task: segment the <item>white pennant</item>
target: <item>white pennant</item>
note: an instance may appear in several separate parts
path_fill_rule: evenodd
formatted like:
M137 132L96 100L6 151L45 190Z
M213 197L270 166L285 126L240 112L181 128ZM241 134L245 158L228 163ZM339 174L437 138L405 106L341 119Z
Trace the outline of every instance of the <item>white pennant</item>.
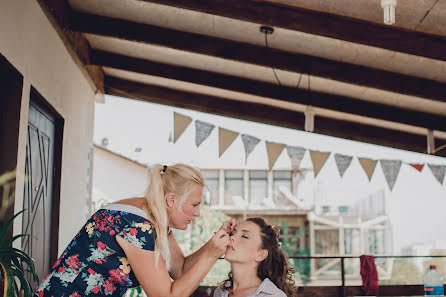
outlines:
M245 161L247 162L248 157L249 155L254 149L260 141L260 139L256 138L256 137L245 134L242 134L241 137L244 145L245 151Z
M195 140L197 148L198 147L202 144L203 141L207 139L215 127L215 125L205 122L197 120L195 122L196 131L196 135Z
M428 165L431 170L433 174L437 180L441 185L443 184L446 170L446 166L442 165L436 165L428 164Z
M300 164L303 158L306 151L306 149L302 147L290 146L286 146L288 156L289 156L293 170L295 171L300 170Z
M353 157L339 154L335 154L334 156L336 164L338 168L341 178L342 178L344 174L350 165L352 161Z
M392 191L399 173L401 167L402 161L398 160L380 160L381 166L390 190Z

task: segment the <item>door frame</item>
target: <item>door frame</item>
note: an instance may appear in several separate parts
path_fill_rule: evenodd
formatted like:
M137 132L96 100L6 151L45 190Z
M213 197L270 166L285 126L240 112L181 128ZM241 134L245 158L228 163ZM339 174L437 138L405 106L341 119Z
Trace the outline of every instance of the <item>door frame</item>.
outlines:
M53 173L53 191L52 210L50 222L51 226L50 243L50 263L54 263L58 257L59 226L60 214L60 193L61 183L62 161L63 138L64 120L62 116L57 111L32 85L30 91L30 99L29 104L33 104L46 113L50 114L55 120L54 156Z

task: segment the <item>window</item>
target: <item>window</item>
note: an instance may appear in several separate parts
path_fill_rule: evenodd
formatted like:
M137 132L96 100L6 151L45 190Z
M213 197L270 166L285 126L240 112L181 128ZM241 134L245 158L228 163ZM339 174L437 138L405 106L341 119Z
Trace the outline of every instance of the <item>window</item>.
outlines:
M249 174L249 189L250 201L250 205L259 205L264 201L262 200L268 196L268 194L267 171L250 171Z
M344 233L345 254L359 254L360 252L360 233L359 229L346 229L345 228Z
M219 201L218 196L219 176L219 172L216 170L203 170L202 173L205 180L207 186L203 190L203 202L209 205L217 205Z
M315 230L315 253L318 255L335 255L339 254L339 241L338 230Z
M234 205L232 198L232 196L239 196L243 197L244 196L243 185L243 171L231 171L227 170L229 171L225 171L225 186L224 205Z
M369 229L365 231L365 245L366 253L373 254L384 254L385 252L385 231L383 230L377 230Z
M292 172L290 171L274 171L273 174L273 184L274 198L275 198L279 195L280 191L279 192L279 187L283 187L287 189L292 193L293 193L292 186Z

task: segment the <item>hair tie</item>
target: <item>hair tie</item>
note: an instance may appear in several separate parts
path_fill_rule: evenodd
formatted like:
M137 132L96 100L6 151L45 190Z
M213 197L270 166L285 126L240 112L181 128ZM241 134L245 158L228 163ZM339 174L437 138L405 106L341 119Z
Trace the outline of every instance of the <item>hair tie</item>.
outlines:
M166 172L167 166L168 165L164 165L162 170L160 171L160 175L162 175Z

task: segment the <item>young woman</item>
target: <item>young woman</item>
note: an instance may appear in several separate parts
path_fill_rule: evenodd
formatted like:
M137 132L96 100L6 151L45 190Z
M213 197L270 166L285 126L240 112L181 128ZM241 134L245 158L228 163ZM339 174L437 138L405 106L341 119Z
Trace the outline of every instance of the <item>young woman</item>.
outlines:
M200 249L189 257L184 256L170 228L185 230L192 220L200 215L200 206L202 199L202 190L205 183L200 171L193 167L181 163L171 166L154 165L149 172L149 184L145 197L125 199L108 205L96 212L74 238L54 265L51 271L42 281L35 292L35 296L64 296L68 297L87 296L122 296L128 288L141 285L148 297L157 296L174 297L190 296L219 257L223 255L229 243L229 234L235 225L235 221L231 220L224 223L221 229Z
M297 296L297 289L292 278L293 269L288 265L288 258L284 251L280 248L278 240L279 232L277 228L268 224L261 218L250 218L245 221L238 223L234 229L230 237L231 244L228 247L224 258L231 263L231 271L229 274L229 279L225 280L214 292L214 297L245 297L249 296L256 297L276 297Z

